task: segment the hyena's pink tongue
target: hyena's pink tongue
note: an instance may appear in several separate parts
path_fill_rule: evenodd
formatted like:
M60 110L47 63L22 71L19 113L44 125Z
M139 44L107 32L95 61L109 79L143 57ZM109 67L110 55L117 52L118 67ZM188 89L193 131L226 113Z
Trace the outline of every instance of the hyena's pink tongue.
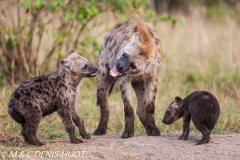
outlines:
M111 76L116 77L121 75L121 73L117 70L118 69L114 66L110 71Z

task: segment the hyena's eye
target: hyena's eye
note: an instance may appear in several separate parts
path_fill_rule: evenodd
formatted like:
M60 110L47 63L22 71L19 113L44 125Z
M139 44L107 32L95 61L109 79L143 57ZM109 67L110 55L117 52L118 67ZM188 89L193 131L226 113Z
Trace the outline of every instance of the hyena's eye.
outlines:
M171 111L166 111L166 114L169 115L171 114Z
M85 70L87 68L87 64L86 66L85 64L83 68L82 66L82 70Z
M136 69L138 67L133 63L131 63L130 66L132 69Z
M124 52L122 56L125 58L128 58L128 55L125 53Z

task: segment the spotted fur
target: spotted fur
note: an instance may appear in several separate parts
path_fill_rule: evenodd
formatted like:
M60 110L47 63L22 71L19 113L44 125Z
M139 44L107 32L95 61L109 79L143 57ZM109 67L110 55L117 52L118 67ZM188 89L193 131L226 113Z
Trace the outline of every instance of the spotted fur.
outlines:
M91 65L88 60L79 55L73 51L71 51L68 56L68 57L63 60L60 60L60 67L58 71L54 73L47 75L35 77L27 80L20 84L16 89L11 96L8 106L8 112L15 121L21 124L22 128L21 132L26 142L40 147L43 143L39 141L36 135L37 133L37 129L41 119L45 116L57 111L63 121L64 125L66 129L69 134L71 143L81 143L82 141L75 136L75 124L79 129L80 135L84 138L88 139L91 137L86 133L83 120L76 111L75 106L76 99L78 96L79 83L83 77L91 77L96 75L97 68Z
M125 129L122 135L122 139L134 136L134 111L131 105L130 96L132 86L137 96L137 113L146 130L148 135L155 136L161 135L159 129L156 127L154 117L155 104L155 99L157 91L158 77L159 69L160 71L161 51L160 42L156 33L151 25L141 20L132 20L116 25L107 35L100 50L98 60L97 89L97 104L100 105L101 116L99 124L94 133L96 135L101 135L106 133L109 116L108 96L112 89L115 82L118 81L120 85L121 93L124 105L125 121Z

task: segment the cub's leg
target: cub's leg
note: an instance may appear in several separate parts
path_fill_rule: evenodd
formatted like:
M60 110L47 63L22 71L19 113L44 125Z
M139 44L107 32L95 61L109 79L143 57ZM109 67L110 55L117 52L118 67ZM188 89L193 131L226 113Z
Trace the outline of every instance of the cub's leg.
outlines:
M182 135L177 139L181 140L187 140L188 139L189 131L189 127L191 119L191 117L189 113L184 113L183 118L184 123L183 124L183 131Z
M64 106L59 106L59 109L57 111L62 119L64 124L65 128L69 135L71 143L82 143L83 141L77 138L75 134L75 125L72 119L71 109L70 108L65 106L63 107Z
M199 119L192 117L192 120L197 129L202 133L202 139L197 142L197 145L204 144L204 143L208 143L210 140L210 132L211 132L202 121L199 121Z
M38 146L42 146L43 144L43 143L39 141L36 135L37 133L37 129L41 119L41 117L32 116L32 118L25 118L26 124L25 122L23 129L22 127L22 131L25 141L33 145Z
M72 117L73 121L79 129L79 132L81 136L85 139L89 139L91 138L90 135L87 134L84 126L84 121L79 115L75 109L72 111Z
M22 126L21 134L22 134L26 142L36 146L41 146L44 144L38 140L37 135L36 137L38 127L42 117L42 113L40 108L38 105L34 104L27 103L19 104L19 105L22 106L24 105L24 107L19 107L17 110L17 112L24 116L25 122ZM29 112L22 112L24 111L28 110L27 111ZM23 108L25 109L22 109Z

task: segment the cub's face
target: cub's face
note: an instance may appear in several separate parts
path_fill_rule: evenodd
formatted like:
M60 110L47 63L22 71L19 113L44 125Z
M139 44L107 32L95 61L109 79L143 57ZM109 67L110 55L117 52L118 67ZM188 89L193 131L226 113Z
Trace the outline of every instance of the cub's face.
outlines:
M169 105L165 113L164 117L162 121L163 123L169 125L167 124L171 124L173 123L177 120L182 117L182 109L181 111L182 103L182 99L180 97L176 97L175 99L176 100L169 104Z
M65 59L61 60L60 59L60 64L63 69L68 72L71 72L72 74L76 74L82 77L92 77L96 76L98 68L89 63L89 61L83 57L79 55L72 50L71 50L69 54Z

